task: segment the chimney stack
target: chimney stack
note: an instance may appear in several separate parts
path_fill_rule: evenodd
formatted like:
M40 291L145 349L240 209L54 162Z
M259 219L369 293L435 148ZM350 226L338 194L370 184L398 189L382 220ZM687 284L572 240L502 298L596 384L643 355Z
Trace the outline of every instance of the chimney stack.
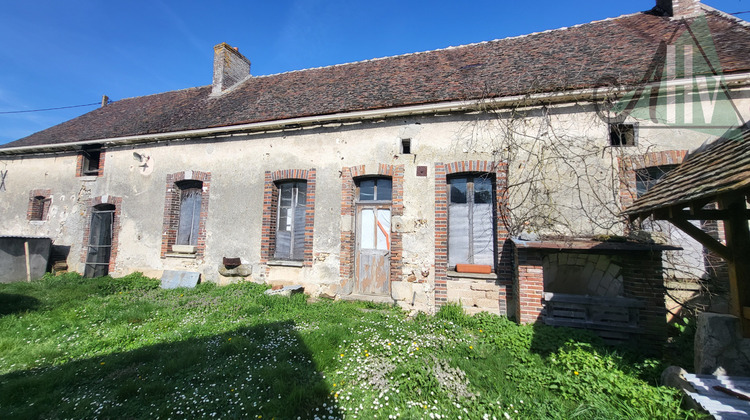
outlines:
M678 19L692 16L698 13L700 9L700 0L656 0L656 9L664 15Z
M220 43L214 47L214 65L212 89L211 96L216 96L237 85L250 77L250 61L245 57L236 49L225 43Z

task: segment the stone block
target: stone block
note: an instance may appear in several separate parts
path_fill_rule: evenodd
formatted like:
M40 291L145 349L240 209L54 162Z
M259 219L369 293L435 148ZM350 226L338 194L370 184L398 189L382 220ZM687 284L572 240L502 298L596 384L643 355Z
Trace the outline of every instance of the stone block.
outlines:
M499 286L493 283L483 282L477 282L471 284L470 287L471 290L497 293L498 289L499 291Z
M173 289L182 287L193 288L200 282L200 273L196 272L169 270L165 270L161 278L161 288L166 289Z
M300 279L301 279L302 268L298 267L270 266L268 272L266 282L270 284L282 284L289 285L301 283Z
M292 286L288 286L266 290L265 293L266 295L285 296L290 296L294 294L303 293L304 291L304 287L300 285L296 285Z
M694 367L696 374L750 376L750 340L743 339L740 332L739 319L731 315L707 313L701 313L698 318L695 340L695 346Z

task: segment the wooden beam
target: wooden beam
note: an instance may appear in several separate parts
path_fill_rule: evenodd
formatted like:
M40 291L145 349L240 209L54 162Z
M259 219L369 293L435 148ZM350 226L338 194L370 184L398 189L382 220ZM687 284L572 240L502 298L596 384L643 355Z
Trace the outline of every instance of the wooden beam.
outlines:
M670 222L707 248L716 253L729 262L732 262L732 255L729 248L714 238L679 215L675 215L677 217L666 219Z
M685 220L727 220L737 215L729 210L682 210L672 209L668 212L662 212L654 211L654 219L659 220L668 220L675 217L678 217ZM743 217L747 220L750 220L750 210L746 210L738 215Z
M744 337L750 337L750 321L743 316L744 308L750 306L750 259L748 255L750 251L750 229L748 225L748 220L743 216L747 209L745 195L734 193L719 200L719 208L728 210L732 215L731 219L724 222L725 235L728 247L732 253L732 257L729 261L730 301L730 309L732 314L739 317Z

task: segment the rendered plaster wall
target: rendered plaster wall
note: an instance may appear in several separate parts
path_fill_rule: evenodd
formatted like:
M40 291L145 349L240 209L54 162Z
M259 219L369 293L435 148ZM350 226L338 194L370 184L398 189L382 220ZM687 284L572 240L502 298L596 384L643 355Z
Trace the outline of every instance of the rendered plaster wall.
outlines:
M86 218L85 200L106 195L123 198L115 276L137 271L158 277L163 269L199 271L205 280L226 283L238 278L219 276L222 257L239 257L252 271L249 281L304 284L308 293L342 294L340 275L341 231L355 229L353 217L341 215L342 189L341 168L365 165L365 174L377 174L378 165L404 165L404 212L392 223L403 235L403 267L401 279L391 279L391 294L402 306L434 311L435 162L509 160L509 184L518 182L537 165L546 186L543 205L529 200L522 187L509 199L515 217L535 214L533 221L546 221L536 233L586 234L623 232L619 220L617 157L657 150L694 149L710 136L686 130L667 130L640 123L638 146L631 148L610 148L607 125L595 115L594 108L586 103L531 109L521 116L504 113L448 115L390 119L257 134L107 148L104 171L102 177L75 177L76 154L66 154L0 159L0 170L7 170L6 191L0 191L0 234L50 236L56 244L72 246L68 263L72 270L82 271L81 255ZM270 267L260 263L262 203L265 171L317 169L312 265L308 267ZM166 175L189 170L211 173L204 259L161 257ZM486 279L461 279L449 280L448 294L458 298L474 290L473 299L509 299L503 305L485 302L474 307L503 312L512 297L500 290L476 290L487 285ZM52 199L48 220L36 223L26 220L29 190L52 189ZM572 149L577 157L583 153L585 165L573 165L564 159L544 160L550 145ZM401 139L411 139L411 154L400 154ZM585 168L590 183L578 182L581 170ZM417 166L427 166L427 176L416 176Z
M71 154L6 158L0 159L0 171L7 171L4 184L4 189L0 191L0 235L50 237L55 245L71 245L70 256L80 256L86 211L86 201L93 196L100 195L106 190L107 178L87 177L75 177L76 165L76 154ZM27 215L24 209L28 209L30 191L39 189L50 189L50 207L45 220L33 221L27 220Z

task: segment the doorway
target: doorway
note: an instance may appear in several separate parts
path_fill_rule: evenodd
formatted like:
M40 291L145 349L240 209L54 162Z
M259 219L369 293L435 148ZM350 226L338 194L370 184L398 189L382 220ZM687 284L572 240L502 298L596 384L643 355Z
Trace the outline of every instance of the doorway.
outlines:
M108 274L111 255L115 206L111 204L101 204L92 208L88 242L88 247L85 265L84 276L89 278L100 277Z
M356 198L356 242L355 257L356 293L364 295L390 296L390 267L392 186L390 178L368 178L357 181Z

